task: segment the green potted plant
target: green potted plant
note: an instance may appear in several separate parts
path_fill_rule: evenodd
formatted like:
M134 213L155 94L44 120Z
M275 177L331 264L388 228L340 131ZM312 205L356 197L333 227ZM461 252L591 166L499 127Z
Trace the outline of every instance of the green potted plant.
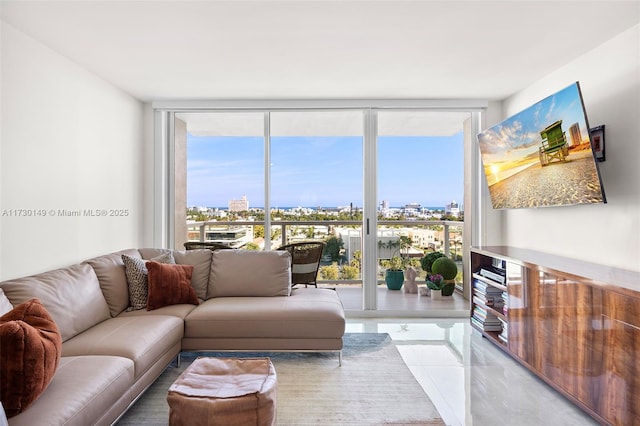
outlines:
M385 281L388 289L393 290L400 290L403 284L404 280L404 261L401 257L397 256L393 256L389 261L387 269L385 273Z
M457 274L457 265L453 260L444 256L436 259L431 266L431 270L433 274L439 274L442 278L442 283L441 288L443 296L450 296L453 294L455 287L455 278Z
M435 260L441 257L445 256L442 252L434 251L427 254L423 257L420 259L421 267L424 271L428 274L432 272L432 265Z
M443 277L439 274L432 274L427 276L426 280L426 284L430 291L430 295L432 299L436 300L442 298L442 288L444 284Z
M443 278L441 275L437 274L433 274L428 276L426 281L427 287L431 290L441 290L442 288L443 282Z
M404 281L404 271L406 267L410 266L410 259L408 255L408 250L411 246L411 239L406 236L401 236L397 239L385 242L379 240L378 244L379 248L395 249L391 258L387 264L387 269L385 272L385 279L388 289L393 290L399 290L402 288ZM403 256L403 252L407 255L407 256Z

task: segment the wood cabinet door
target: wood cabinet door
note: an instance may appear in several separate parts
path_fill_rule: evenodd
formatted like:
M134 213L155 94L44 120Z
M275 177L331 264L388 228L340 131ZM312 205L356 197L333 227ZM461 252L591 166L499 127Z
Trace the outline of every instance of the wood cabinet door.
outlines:
M603 303L602 324L603 344L599 349L602 353L603 364L601 380L599 384L599 399L596 411L613 424L618 425L640 425L640 361L637 356L640 352L640 296L627 295L612 291L605 291Z

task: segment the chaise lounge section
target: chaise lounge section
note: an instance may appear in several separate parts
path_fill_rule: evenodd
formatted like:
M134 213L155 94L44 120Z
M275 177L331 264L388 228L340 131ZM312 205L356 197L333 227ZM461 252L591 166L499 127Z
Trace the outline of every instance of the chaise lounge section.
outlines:
M344 311L337 293L328 289L306 288L291 290L291 257L286 251L256 252L236 250L199 250L179 251L146 248L125 250L100 256L66 268L0 283L0 306L15 307L34 298L40 301L59 329L61 340L61 356L52 379L34 402L9 418L9 425L57 424L72 425L108 425L114 423L182 351L341 351L345 326ZM132 309L132 301L140 296L132 293L132 280L128 275L131 264L148 265L153 266L143 278L147 280L148 302L160 303L157 309ZM6 385L2 384L2 402L8 414L13 395L6 396ZM176 287L172 274L187 279L188 289ZM0 354L0 372L11 363ZM173 261L160 265L155 259L167 257ZM0 335L3 325L0 319Z

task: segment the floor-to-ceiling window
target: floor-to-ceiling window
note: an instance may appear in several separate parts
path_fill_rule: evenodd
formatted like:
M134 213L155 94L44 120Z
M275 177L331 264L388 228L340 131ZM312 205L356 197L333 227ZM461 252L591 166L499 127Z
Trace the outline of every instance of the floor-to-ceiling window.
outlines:
M462 283L462 246L464 211L464 123L471 118L470 112L453 112L414 110L383 110L377 112L377 163L378 235L380 279L384 278L384 267L398 259L405 270L411 266L417 273L417 281L424 281L426 273L421 267L420 259L426 254L435 251L445 253L459 264L458 283Z
M363 110L340 110L336 111L276 111L270 113L270 190L272 227L276 228L279 223L298 222L287 226L280 226L282 239L273 243L272 248L281 243L289 243L312 240L324 241L326 245L319 272L319 280L329 283L352 284L361 282L360 265L356 260L361 252L361 238L355 238L361 234L363 198Z
M264 249L264 216L263 209L265 197L265 146L263 114L254 112L195 112L176 114L175 146L176 158L181 158L181 163L176 168L176 188L176 200L180 200L180 206L176 205L175 247L180 249L185 241L210 241L230 246L234 248ZM240 222L236 225L220 224L216 222ZM186 216L178 218L183 211Z
M464 186L463 175L464 143L470 139L462 124L474 115L469 111L440 111L412 108L287 108L269 109L176 111L174 117L175 193L171 201L175 209L173 246L179 249L186 240L225 241L239 248L255 250L276 248L285 243L313 239L328 242L319 274L320 286L356 288L362 295L358 303L366 309L376 309L376 297L366 296L386 290L383 273L394 254L400 255L407 265L413 265L424 282L419 260L427 251L444 251L461 265L463 244ZM392 297L405 297L401 290ZM375 162L367 161L367 155L375 157ZM373 271L367 278L365 267ZM382 309L395 310L391 304Z

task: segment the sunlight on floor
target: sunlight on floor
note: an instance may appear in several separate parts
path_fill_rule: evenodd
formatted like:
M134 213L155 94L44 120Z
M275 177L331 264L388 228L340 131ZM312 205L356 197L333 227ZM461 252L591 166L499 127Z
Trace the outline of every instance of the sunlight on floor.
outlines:
M469 317L469 301L465 300L461 295L456 293L445 300L431 300L430 297L407 293L402 290L389 290L383 286L377 286L376 295L378 310L384 312L373 316L398 317L444 317L448 318ZM337 286L336 288L343 303L345 311L348 317L368 316L372 311L362 311L363 295L361 286Z
M521 365L485 339L469 325L469 319L368 318L348 318L346 332L356 332L389 333L407 365L436 407L447 425L502 425L534 426L542 425L598 425L591 418L550 387L537 378Z

